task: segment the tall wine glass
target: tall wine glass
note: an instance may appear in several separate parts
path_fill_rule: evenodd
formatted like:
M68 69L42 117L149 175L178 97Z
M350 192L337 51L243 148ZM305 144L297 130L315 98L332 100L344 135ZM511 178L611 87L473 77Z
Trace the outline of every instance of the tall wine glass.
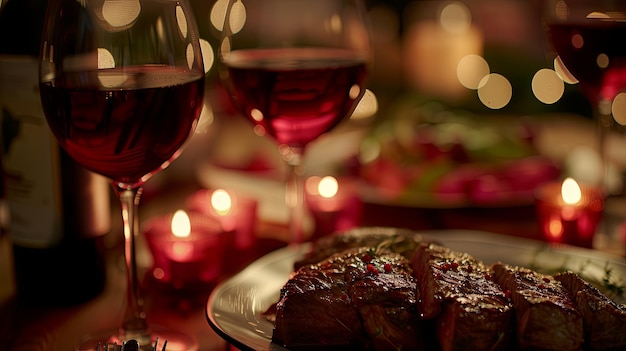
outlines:
M121 204L125 245L125 258L128 281L127 302L122 325L112 332L86 339L77 349L94 349L100 343L119 344L129 339L135 339L147 350L156 338L168 341L168 350L192 350L196 341L182 334L150 327L146 321L136 261L136 241L138 225L137 209L143 184L154 174L165 168L178 156L183 145L194 130L203 104L205 74L195 19L187 0L168 1L164 0L55 0L49 2L42 41L40 60L40 88L43 107L49 126L62 147L81 165L110 179Z
M547 35L557 56L555 66L561 68L572 82L578 81L582 92L592 104L599 131L599 150L603 165L600 180L602 186L607 165L606 154L606 135L614 123L612 112L612 102L616 95L626 87L626 46L622 43L626 35L626 2L610 0L545 0L544 13Z
M220 46L218 51L222 80L228 89L235 104L252 123L257 134L267 134L279 144L279 150L290 171L287 182L286 199L290 214L290 241L296 244L305 240L302 225L304 211L303 196L303 158L307 146L323 134L331 130L351 114L365 91L365 83L371 58L369 34L364 5L361 0L221 0L227 2Z

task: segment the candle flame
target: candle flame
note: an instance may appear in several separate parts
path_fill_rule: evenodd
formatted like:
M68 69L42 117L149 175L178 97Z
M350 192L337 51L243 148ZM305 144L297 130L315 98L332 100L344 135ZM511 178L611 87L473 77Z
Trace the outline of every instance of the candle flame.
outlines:
M334 177L330 176L326 176L321 179L318 185L318 192L322 197L327 198L332 198L337 194L338 190L338 186L339 186L337 181Z
M172 232L174 236L182 238L185 237L189 237L191 232L191 225L189 217L187 213L183 210L179 210L175 212L172 218L171 227Z
M219 214L224 215L229 213L231 209L232 205L232 201L231 197L228 192L222 189L217 189L219 190L214 191L211 197L211 205Z
M561 192L562 198L565 203L570 205L574 205L580 202L582 198L581 188L576 181L572 178L569 177L564 180L561 188Z

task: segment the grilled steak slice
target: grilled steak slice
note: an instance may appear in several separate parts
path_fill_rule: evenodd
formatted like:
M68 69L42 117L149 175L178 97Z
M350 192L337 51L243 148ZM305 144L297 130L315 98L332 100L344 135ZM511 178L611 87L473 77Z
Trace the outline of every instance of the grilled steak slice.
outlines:
M393 252L399 253L410 259L417 245L421 240L421 236L413 231L407 229L403 229L386 227L363 227L351 229L345 232L330 236L323 237L315 241L310 251L301 259L294 263L294 270L309 264L315 264L332 255L346 250L351 248L370 247L374 248L382 246L389 248Z
M418 299L416 284L412 276L408 261L401 255L384 250L377 251L371 248L355 248L333 255L320 263L301 267L289 281L281 291L281 298L276 307L277 309L273 341L289 348L299 348L303 346L329 347L354 347L362 349L391 350L422 350L422 342L419 316L417 312L416 303Z
M423 319L436 318L436 331L442 351L455 350L511 350L514 341L513 332L513 308L502 289L490 279L488 267L481 261L465 253L457 252L433 243L421 243L416 251L411 263L419 288L420 298L419 307Z
M275 322L272 341L289 348L302 348L335 347L339 349L354 346L365 345L367 338L366 331L362 325L358 311L348 296L348 288L343 271L335 272L330 269L313 268L298 270L288 281L280 291L280 299L276 306Z
M550 276L541 274L526 268L497 263L492 266L495 280L505 291L509 292L516 311L518 344L521 350L544 350L573 351L582 349L583 343L583 325L582 318L570 294L559 281Z
M563 272L555 275L555 279L561 282L565 288L569 290L572 294L580 312L582 314L586 346L591 350L626 350L626 306L617 304L596 288L576 274L572 272Z

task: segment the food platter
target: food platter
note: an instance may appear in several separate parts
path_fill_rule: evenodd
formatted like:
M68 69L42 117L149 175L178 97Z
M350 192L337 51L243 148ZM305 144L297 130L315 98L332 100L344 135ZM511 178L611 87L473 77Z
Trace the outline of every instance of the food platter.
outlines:
M273 324L260 315L278 300L281 287L285 284L293 270L293 263L309 249L309 243L296 247L290 246L277 250L262 257L231 278L216 287L207 301L206 312L208 321L213 330L230 343L242 350L281 351L287 350L271 342ZM626 265L624 258L592 250L567 246L554 246L538 241L479 231L456 230L432 231L418 233L426 240L436 241L454 250L466 252L488 264L499 261L514 265L524 266L549 273L568 269L578 273L590 282L600 282L604 279L615 279L614 283L623 285L626 274ZM617 303L626 303L624 298L616 298Z

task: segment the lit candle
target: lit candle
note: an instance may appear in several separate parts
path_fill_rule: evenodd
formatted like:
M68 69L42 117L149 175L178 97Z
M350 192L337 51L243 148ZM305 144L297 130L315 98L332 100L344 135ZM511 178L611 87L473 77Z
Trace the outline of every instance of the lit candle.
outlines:
M315 229L312 239L353 228L360 224L362 211L362 203L353 188L353 184L347 179L337 179L331 176L322 177L314 176L307 179L305 186L306 194L306 202L313 218L315 223Z
M535 194L538 221L541 233L546 240L550 242L565 243L573 245L591 248L596 229L601 219L604 206L603 193L598 189L593 187L579 185L573 178L566 178L562 183L552 182L539 187Z
M154 259L151 277L158 281L171 284L178 289L192 285L203 285L213 283L220 275L222 266L223 252L229 239L228 234L215 219L196 213L189 215L182 209L173 214L153 219L145 223L143 232Z
M233 244L236 249L243 250L247 250L253 248L256 242L257 204L256 200L238 195L231 191L227 191L223 189L217 189L213 191L206 189L202 189L191 195L187 201L187 206L190 211L195 211L214 218L220 222L224 230L234 232Z

